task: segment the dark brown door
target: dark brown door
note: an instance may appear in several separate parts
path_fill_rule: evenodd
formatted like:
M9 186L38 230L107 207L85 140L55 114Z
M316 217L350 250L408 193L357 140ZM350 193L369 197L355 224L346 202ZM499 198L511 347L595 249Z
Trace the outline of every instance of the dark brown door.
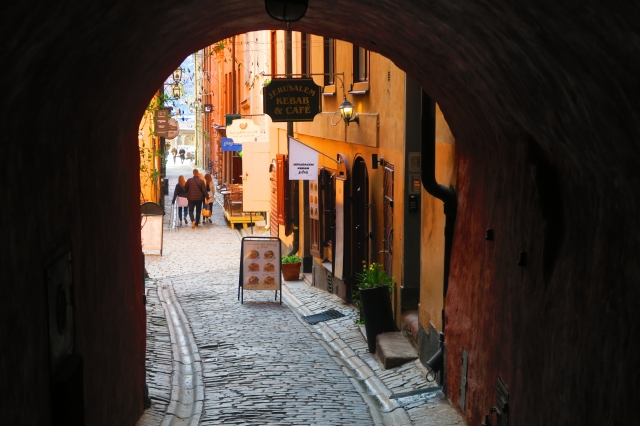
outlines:
M233 156L232 159L233 160L232 167L232 183L237 184L243 184L242 176L243 172L242 167L242 157L237 156Z
M369 265L369 229L368 212L369 208L368 185L368 172L365 160L361 157L357 157L354 163L352 175L352 201L351 205L352 211L352 230L353 234L352 241L352 265L351 272L356 273L362 272L363 264Z
M384 255L384 267L385 271L389 277L393 277L392 270L393 236L393 208L394 186L394 168L392 164L384 162L384 176L383 180L384 202L384 211L383 215L384 225L383 247Z

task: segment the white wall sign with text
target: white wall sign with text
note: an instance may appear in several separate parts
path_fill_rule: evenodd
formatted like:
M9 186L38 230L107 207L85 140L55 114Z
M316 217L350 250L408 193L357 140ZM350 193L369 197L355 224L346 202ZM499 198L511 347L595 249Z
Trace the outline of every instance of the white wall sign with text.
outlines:
M317 180L318 176L318 152L293 138L289 138L289 180Z

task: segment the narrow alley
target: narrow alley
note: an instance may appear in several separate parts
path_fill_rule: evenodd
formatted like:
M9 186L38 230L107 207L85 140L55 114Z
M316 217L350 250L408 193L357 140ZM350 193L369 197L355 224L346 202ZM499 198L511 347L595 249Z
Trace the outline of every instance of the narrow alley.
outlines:
M192 165L171 162L167 166L170 196L165 196L164 242L162 255L146 254L147 344L147 376L151 405L138 422L138 426L191 424L214 425L244 424L317 425L460 425L465 424L440 390L425 380L426 372L418 360L390 370L383 371L375 354L370 354L355 319L358 314L354 306L347 305L338 297L312 287L304 280L283 283L283 304L278 304L272 291L244 291L244 305L237 299L241 240L252 228L232 229L226 222L219 202L214 204L211 223L192 229L190 225L171 227L171 201L177 177L181 174L188 178L192 173ZM301 317L322 312L328 309L340 310L344 317L310 325Z

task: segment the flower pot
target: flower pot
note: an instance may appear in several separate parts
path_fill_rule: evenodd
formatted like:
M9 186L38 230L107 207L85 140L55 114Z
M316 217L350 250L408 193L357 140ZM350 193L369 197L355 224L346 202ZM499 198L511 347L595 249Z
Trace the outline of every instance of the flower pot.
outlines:
M369 351L371 353L376 352L376 335L386 332L392 332L397 331L393 316L389 287L387 286L359 290L363 316Z
M282 264L282 273L284 281L290 281L299 280L301 262L297 262L299 263Z

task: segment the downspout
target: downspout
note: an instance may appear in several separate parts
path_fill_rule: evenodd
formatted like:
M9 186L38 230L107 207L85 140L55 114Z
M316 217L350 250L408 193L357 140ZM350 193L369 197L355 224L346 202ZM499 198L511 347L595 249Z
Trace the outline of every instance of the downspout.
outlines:
M292 228L293 238L291 250L288 254L289 255L297 254L299 247L299 202L298 191L299 181L296 180L290 183L291 198L290 203L292 214ZM286 74L287 78L292 78L292 32L289 26L289 22L287 22L286 37ZM293 136L293 122L289 121L287 124L287 153L289 153L289 138Z
M421 177L423 186L428 193L444 202L444 211L446 219L444 232L445 238L443 293L442 326L442 332L445 332L445 316L446 298L448 287L448 281L450 266L450 258L452 246L454 226L457 212L457 198L455 192L451 189L443 185L437 183L435 175L436 155L436 115L435 103L423 89L422 91L422 112L421 135L422 140L421 169Z

